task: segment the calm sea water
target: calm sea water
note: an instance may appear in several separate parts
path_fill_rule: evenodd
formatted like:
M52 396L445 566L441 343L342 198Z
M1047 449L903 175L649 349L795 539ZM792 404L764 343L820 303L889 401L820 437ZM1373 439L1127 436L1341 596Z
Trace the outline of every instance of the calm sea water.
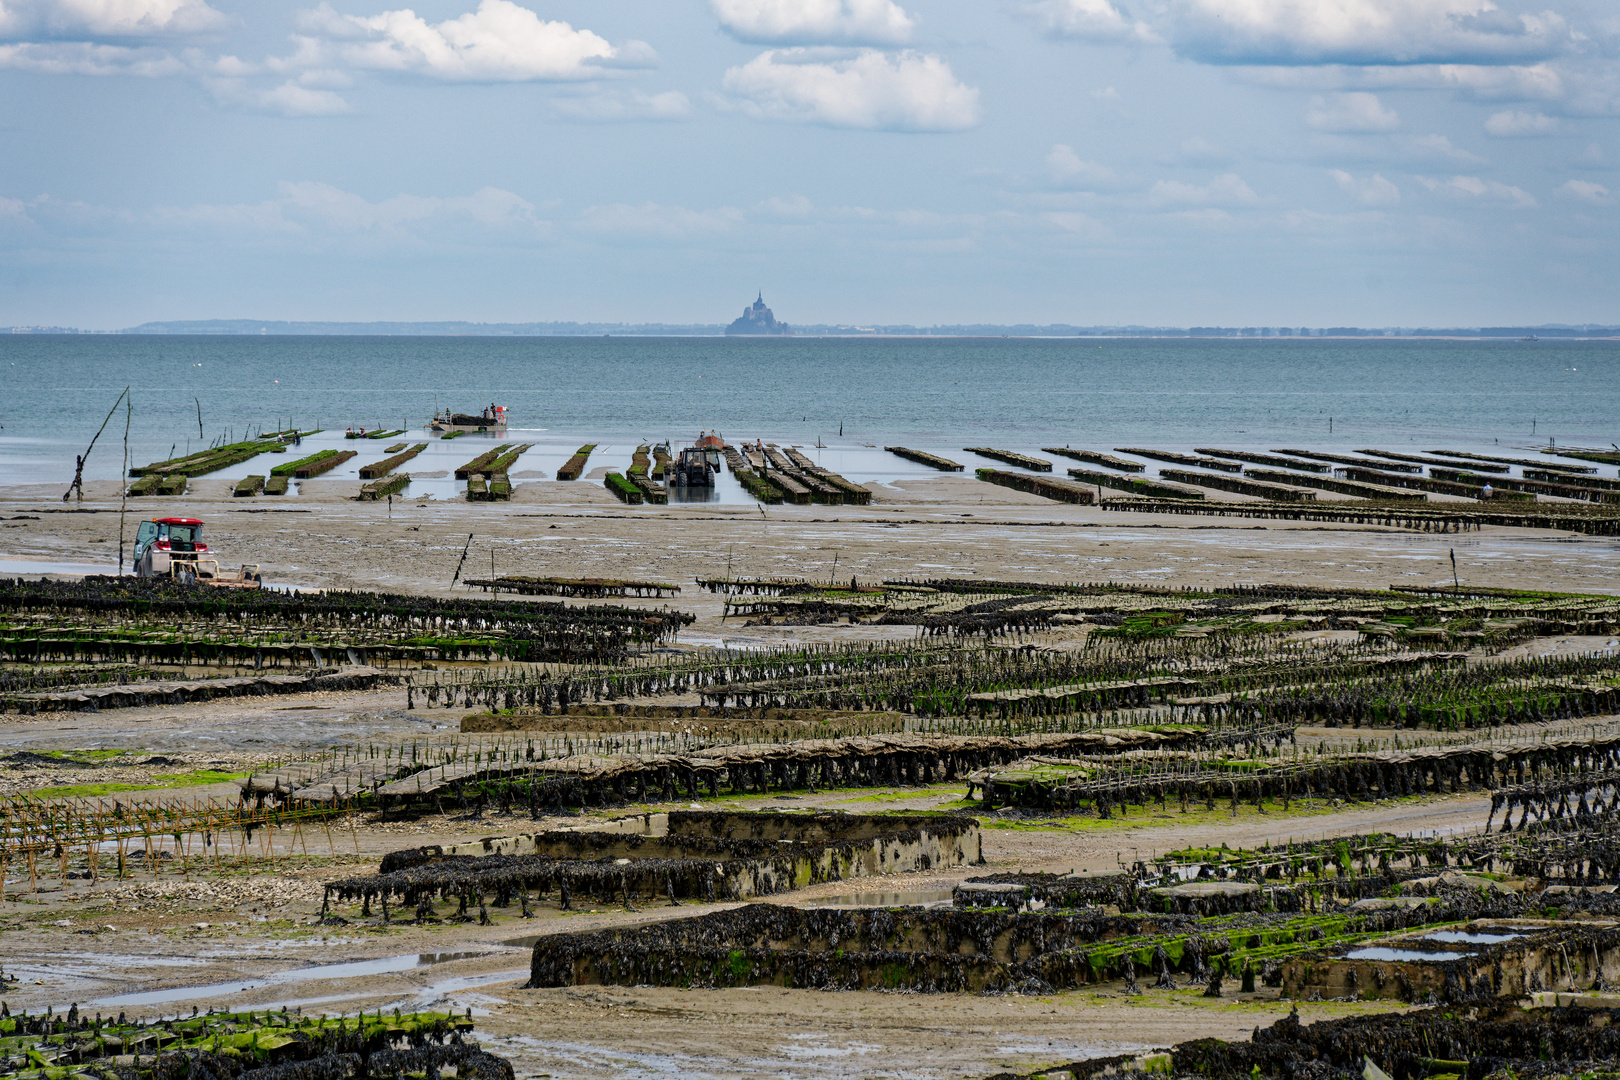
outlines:
M960 450L981 443L1030 452L1055 443L1108 450L1120 446L1360 449L1514 449L1558 443L1606 446L1620 439L1620 343L1370 340L602 339L28 336L0 336L0 474L7 483L67 481L73 463L126 383L132 387L131 458L139 464L254 428L423 427L436 406L474 412L493 401L512 408L512 437L539 443L531 466L551 473L580 442L599 442L606 452L665 437L685 445L702 429L717 428L729 438L828 446L826 464L869 478L927 473L864 445L905 444L980 463ZM92 456L86 476L111 479L120 471L124 419L122 409ZM464 438L435 449L424 469L452 467L477 440Z

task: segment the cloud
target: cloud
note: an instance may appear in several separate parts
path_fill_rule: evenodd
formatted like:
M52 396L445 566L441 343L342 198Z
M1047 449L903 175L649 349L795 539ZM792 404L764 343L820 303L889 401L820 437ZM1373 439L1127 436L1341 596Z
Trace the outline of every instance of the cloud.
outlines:
M1367 92L1350 92L1313 97L1305 117L1309 126L1318 130L1337 133L1370 133L1391 131L1399 126L1399 117L1395 111L1384 106L1375 94Z
M1583 150L1572 159L1571 164L1579 168L1592 169L1602 169L1608 167L1606 155L1602 146L1596 142L1590 142Z
M1158 206L1246 206L1255 204L1259 201L1257 196L1237 174L1228 173L1215 177L1209 185L1201 186L1170 180L1161 180L1155 183L1149 192L1149 203Z
M1145 43L1158 43L1161 39L1146 23L1129 18L1122 10L1109 0L1032 0L1017 4L1015 9L1034 22L1048 35L1097 42L1139 41Z
M1449 90L1479 100L1557 100L1567 95L1566 75L1548 62L1520 65L1445 64L1373 65L1328 64L1306 67L1253 66L1238 69L1241 78L1268 86L1300 90Z
M157 243L201 243L212 253L217 249L237 246L257 252L274 249L329 252L348 255L483 245L531 245L549 239L551 224L536 217L534 206L513 192L487 186L469 195L443 197L402 194L375 201L320 181L278 183L274 196L258 202L160 207L140 212L57 200L45 195L21 203L0 198L0 223L30 227L42 236L71 237L77 242L127 242L148 253Z
M1474 176L1457 175L1445 180L1422 177L1418 180L1432 192L1455 201L1504 206L1525 209L1535 208L1539 205L1532 195L1520 188Z
M1209 63L1258 65L1507 64L1539 60L1565 52L1575 41L1563 17L1549 11L1534 15L1508 15L1488 0L1166 0L1166 35L1179 55Z
M978 89L959 83L944 59L907 50L893 55L866 48L852 54L831 55L821 50L790 49L766 51L745 65L727 70L722 84L741 110L762 118L819 123L835 127L914 131L958 131L979 123Z
M1484 127L1487 134L1498 137L1515 137L1545 135L1556 131L1558 124L1556 120L1543 114L1509 110L1493 114L1486 120Z
M1446 136L1436 133L1426 135L1399 137L1396 142L1397 147L1405 156L1433 160L1440 160L1471 164L1482 164L1484 159L1470 152L1455 146Z
M1343 170L1331 169L1330 174L1341 189L1360 205L1372 207L1394 206L1400 202L1400 193L1396 185L1376 173L1364 179L1360 179Z
M1573 179L1567 181L1557 189L1559 194L1595 205L1608 205L1612 202L1610 190L1603 185L1589 181Z
M647 202L637 205L618 203L586 207L580 216L579 225L584 231L604 236L643 240L685 240L706 238L732 232L744 224L745 216L741 210L731 207L703 210Z
M571 119L591 121L685 120L691 113L691 103L687 95L678 91L652 93L636 90L603 90L592 94L558 97L552 101L552 110L560 116Z
M618 48L590 30L574 28L566 22L542 20L534 11L507 0L482 0L476 10L432 25L409 9L390 10L374 16L340 15L325 2L300 17L301 30L333 41L348 64L360 68L417 73L449 81L565 81L603 78L608 68L651 63L651 48L637 41Z
M1097 220L1083 213L1071 211L1054 211L1041 214L1040 218L1061 232L1080 239L1107 239L1112 235L1109 229Z
M1045 160L1049 177L1055 186L1072 190L1106 190L1121 187L1124 182L1111 168L1081 159L1071 147L1063 144L1055 144Z
M167 50L145 47L133 47L82 42L63 42L41 43L26 42L0 46L0 67L40 74L65 75L164 77L187 73L189 67Z
M1230 164L1235 160L1231 153L1201 137L1193 137L1183 141L1174 153L1159 155L1159 163L1169 165L1184 165L1210 167L1217 167Z
M150 214L145 222L169 232L181 228L225 235L263 233L303 239L341 239L346 243L358 238L391 243L412 242L435 238L459 242L471 229L510 240L533 239L549 233L549 223L537 219L533 205L512 192L487 186L467 196L435 197L402 194L375 202L320 181L280 182L276 198L253 204L211 205L161 209Z
M261 108L291 116L322 116L342 114L351 111L347 102L338 94L330 90L312 88L295 81L289 81L257 95L256 103Z
M114 39L186 36L218 30L226 26L227 18L202 0L5 0L0 5L0 40L19 40L33 38Z
M784 219L803 220L815 212L815 205L808 197L801 194L788 196L774 196L759 203L757 209L767 216Z
M909 41L916 21L892 0L711 0L711 7L727 32L742 42L776 45L898 45Z

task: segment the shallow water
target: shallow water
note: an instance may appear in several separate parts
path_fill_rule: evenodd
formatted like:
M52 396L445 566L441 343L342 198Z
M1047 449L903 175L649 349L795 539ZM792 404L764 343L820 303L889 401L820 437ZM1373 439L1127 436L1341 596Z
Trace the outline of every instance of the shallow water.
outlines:
M1435 951L1374 946L1353 950L1345 955L1345 959L1358 960L1375 960L1402 962L1447 961L1457 959L1469 954L1465 952Z
M0 576L15 576L27 578L49 575L83 576L92 575L116 575L119 570L118 563L84 563L26 559L0 558Z
M1343 452L1374 444L1423 452L1558 443L1606 446L1620 436L1620 343L1605 341L1230 340L828 339L297 338L7 335L0 339L0 473L14 483L63 482L122 388L134 381L130 453L137 465L254 428L342 431L349 426L404 428L410 440L437 408L477 409L493 400L511 407L515 427L505 436L540 442L515 471L540 468L550 475L582 442L601 442L599 465L628 466L628 447L665 438L684 446L703 429L718 429L732 442L756 438L843 451L901 443L981 466L960 448L987 444L1036 454L1043 445L1277 448L1306 445ZM417 470L453 469L481 439L472 433L442 445L435 439ZM120 439L102 438L86 469L88 479L118 476L122 454ZM886 471L896 477L927 469L892 459ZM828 467L860 471L854 461L828 460Z
M1523 933L1515 932L1482 932L1447 930L1426 934L1415 940L1423 942L1464 943L1475 944L1495 944L1527 936Z
M160 1004L204 998L226 997L267 986L307 981L358 978L402 971L486 955L482 952L455 952L417 953L302 968L276 973L262 978L109 996L93 1000L90 1005L105 1007L128 1007Z

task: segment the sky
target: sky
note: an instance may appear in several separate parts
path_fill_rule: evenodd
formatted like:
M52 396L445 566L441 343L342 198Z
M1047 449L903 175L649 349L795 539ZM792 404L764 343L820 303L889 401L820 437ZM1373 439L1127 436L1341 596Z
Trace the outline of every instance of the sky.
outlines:
M760 291L787 323L1068 323L1080 325L1449 326L1620 322L1620 4L1609 0L507 0L177 0L0 0L0 324L116 329L151 320L204 319L726 322Z

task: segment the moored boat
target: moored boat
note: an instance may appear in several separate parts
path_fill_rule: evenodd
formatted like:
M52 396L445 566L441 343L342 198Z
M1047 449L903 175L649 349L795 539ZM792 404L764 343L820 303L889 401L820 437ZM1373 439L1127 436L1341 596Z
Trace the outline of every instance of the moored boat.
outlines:
M432 431L504 431L508 424L508 412L507 407L492 404L477 415L455 413L448 409L443 412L435 414L430 425Z

